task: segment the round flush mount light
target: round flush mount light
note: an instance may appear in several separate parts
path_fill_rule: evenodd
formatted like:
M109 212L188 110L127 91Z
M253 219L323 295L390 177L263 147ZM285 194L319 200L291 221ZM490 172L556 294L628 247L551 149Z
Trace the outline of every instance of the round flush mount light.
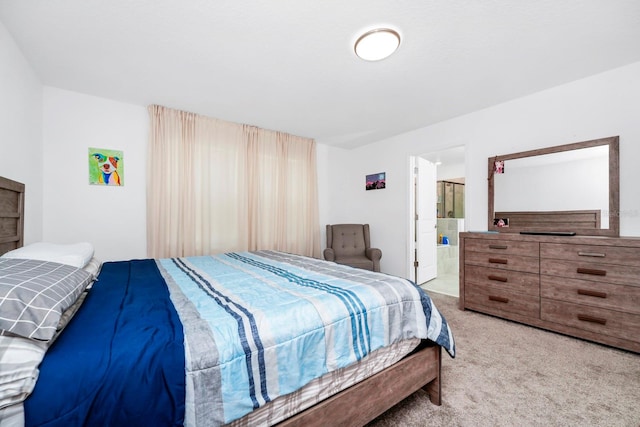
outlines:
M355 43L354 49L357 56L364 60L371 61L376 61L381 60L389 56L396 51L400 44L401 39L399 33L393 29L385 28L381 28L368 31L359 37Z

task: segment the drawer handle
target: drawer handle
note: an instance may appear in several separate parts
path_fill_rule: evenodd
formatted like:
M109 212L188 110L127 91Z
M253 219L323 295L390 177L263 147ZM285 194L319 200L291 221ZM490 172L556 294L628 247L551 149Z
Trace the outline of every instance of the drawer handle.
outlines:
M578 289L577 292L580 295L590 296L594 297L603 298L607 298L607 294L605 292L601 292L583 289Z
M509 299L507 298L496 296L489 295L488 298L490 301L494 301L502 303L508 303L509 301Z
M489 263L500 264L507 264L508 262L508 260L507 259L493 258L489 258Z
M578 320L586 322L601 324L602 325L606 325L606 319L602 318L600 318L588 315L578 314L577 316Z
M585 268L577 268L577 273L584 274L600 276L606 276L606 270L593 269Z
M490 243L489 248L492 249L506 250L509 247L506 245L499 245L491 244Z
M579 256L594 257L601 257L603 258L607 255L603 253L588 252L584 252L580 251L578 253Z
M509 278L500 276L492 275L488 275L488 279L491 280L502 282L506 282L509 280L507 279Z

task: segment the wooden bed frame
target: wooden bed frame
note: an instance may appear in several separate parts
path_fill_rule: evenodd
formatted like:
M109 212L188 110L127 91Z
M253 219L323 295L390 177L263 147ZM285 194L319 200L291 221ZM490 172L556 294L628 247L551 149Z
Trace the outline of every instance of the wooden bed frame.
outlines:
M323 427L329 425L362 426L379 416L421 388L427 392L432 403L436 405L441 405L441 346L425 341L416 351L383 371L332 396L310 408L282 422L278 426L295 427Z
M436 405L441 405L441 347L429 341L424 341L416 350L395 364L376 374L281 422L278 426L312 426L343 425L356 426L366 424L421 388L427 392L431 401ZM24 184L0 177L0 254L23 246L24 212Z
M495 227L496 231L507 232L532 231L556 231L560 230L571 231L581 234L580 231L589 230L600 229L601 225L601 210L573 210L569 211L530 211L508 212L495 212L495 218L509 218L509 227Z

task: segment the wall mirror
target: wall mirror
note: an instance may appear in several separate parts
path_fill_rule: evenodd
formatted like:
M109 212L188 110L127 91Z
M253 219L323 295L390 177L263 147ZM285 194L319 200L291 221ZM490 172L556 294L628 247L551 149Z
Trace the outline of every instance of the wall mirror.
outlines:
M503 232L564 232L579 235L608 236L619 236L619 136L605 138L492 157L488 159L488 230Z

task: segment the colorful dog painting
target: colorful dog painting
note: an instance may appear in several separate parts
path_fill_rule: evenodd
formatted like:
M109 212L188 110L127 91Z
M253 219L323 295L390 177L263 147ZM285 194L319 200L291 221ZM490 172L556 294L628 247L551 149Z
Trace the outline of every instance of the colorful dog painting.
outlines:
M123 186L123 155L121 151L89 148L89 164L90 184L114 186Z

